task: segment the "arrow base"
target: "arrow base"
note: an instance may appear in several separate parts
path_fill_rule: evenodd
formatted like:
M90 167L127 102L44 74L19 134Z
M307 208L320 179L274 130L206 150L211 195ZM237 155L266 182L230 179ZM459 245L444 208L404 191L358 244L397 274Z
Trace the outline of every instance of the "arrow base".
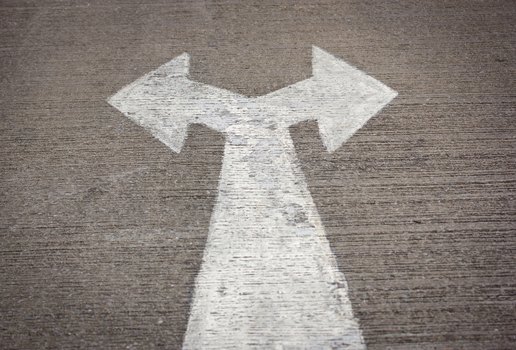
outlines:
M338 270L320 219L303 175L297 163L293 144L287 129L275 130L241 126L229 132L225 151L218 198L212 219L201 270L196 281L196 288L189 322L183 345L185 349L366 349L347 294L347 285L343 275Z

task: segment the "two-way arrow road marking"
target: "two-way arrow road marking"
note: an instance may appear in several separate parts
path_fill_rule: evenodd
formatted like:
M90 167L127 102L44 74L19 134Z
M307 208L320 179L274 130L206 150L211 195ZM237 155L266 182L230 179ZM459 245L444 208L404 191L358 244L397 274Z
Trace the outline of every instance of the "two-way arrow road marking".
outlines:
M313 77L259 97L251 98L188 79L189 55L183 54L124 88L108 100L110 104L146 129L177 153L183 145L189 123L200 123L227 135L217 201L212 217L201 269L197 278L189 322L183 345L184 349L363 349L365 345L348 297L346 280L338 270L318 213L298 163L288 127L303 120L318 120L322 141L330 152L335 150L396 96L396 92L378 81L319 48L313 47Z

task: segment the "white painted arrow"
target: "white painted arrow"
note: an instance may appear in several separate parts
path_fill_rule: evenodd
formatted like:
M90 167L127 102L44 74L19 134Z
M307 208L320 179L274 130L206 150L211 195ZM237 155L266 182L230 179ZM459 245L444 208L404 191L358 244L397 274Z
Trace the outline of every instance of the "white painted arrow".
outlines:
M314 46L313 51L313 77L257 98L247 97L188 79L189 56L183 54L124 88L108 101L130 118L149 130L160 140L177 153L181 150L189 123L201 123L227 135L217 201L212 217L201 269L198 276L188 326L183 345L184 349L363 349L365 345L357 321L353 315L344 276L339 272L318 213L296 159L295 150L288 131L288 126L304 120L318 120L322 141L329 151L334 151L375 114L396 96L396 92L341 60Z

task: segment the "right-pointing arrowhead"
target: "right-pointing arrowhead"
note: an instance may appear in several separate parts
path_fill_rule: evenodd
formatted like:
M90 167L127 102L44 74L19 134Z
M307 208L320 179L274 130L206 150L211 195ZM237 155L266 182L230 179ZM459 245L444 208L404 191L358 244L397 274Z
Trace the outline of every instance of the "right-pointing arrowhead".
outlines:
M321 49L313 46L312 66L314 78L320 88L318 95L325 101L317 118L322 139L328 151L333 152L338 148L352 135L394 98L397 96L397 92L370 76Z

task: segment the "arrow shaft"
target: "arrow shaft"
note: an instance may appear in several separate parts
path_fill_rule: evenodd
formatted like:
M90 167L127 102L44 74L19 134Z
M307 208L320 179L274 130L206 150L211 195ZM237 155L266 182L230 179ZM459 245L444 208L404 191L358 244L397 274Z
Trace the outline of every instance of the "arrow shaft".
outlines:
M287 129L272 130L248 126L240 126L228 132L217 202L212 217L201 269L198 276L189 322L183 345L185 349L256 349L316 348L365 349L359 326L353 316L344 277L338 270L317 211L300 168L297 163L293 144Z

